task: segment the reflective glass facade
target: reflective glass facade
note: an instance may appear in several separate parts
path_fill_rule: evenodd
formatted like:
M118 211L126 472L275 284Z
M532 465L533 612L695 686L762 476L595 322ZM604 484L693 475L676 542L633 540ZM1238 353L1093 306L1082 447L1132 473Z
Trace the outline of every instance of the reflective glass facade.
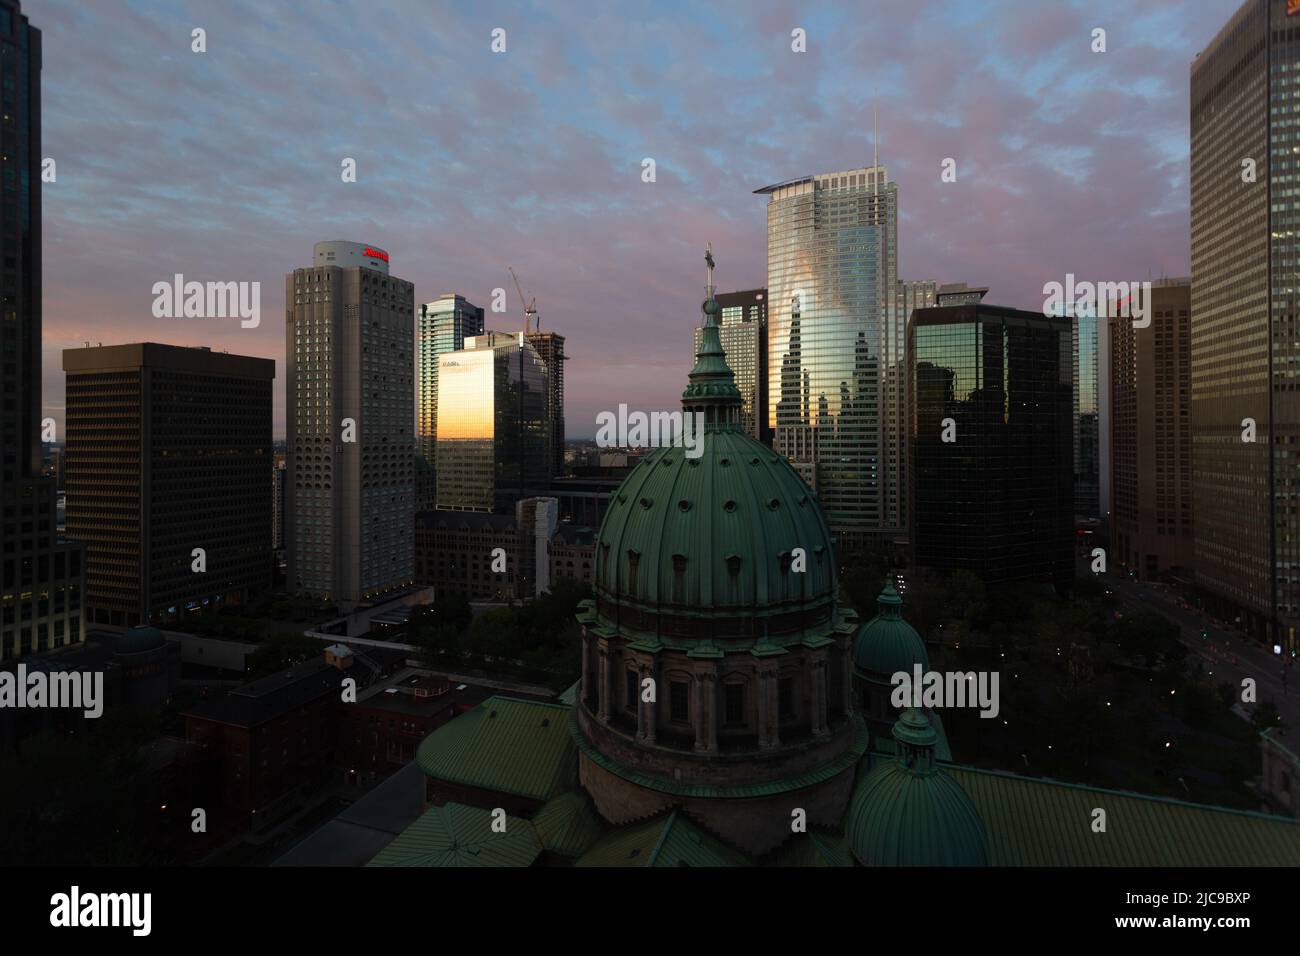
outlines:
M1196 581L1216 612L1240 619L1246 629L1294 648L1300 617L1300 375L1300 309L1295 298L1300 222L1300 18L1287 16L1287 0L1247 0L1191 66L1191 402ZM1243 441L1244 419L1255 421L1256 441ZM1254 160L1253 182L1245 174L1243 159Z
M909 328L909 400L913 541L916 565L941 571L970 570L990 582L1036 579L1067 585L1073 576L1072 338L1070 320L982 304L917 310ZM952 441L945 441L945 418L953 420Z
M464 338L480 335L484 330L484 310L459 295L449 294L420 306L417 322L417 436L420 453L430 467L435 466L439 356L464 348Z
M510 512L519 499L544 494L549 480L550 440L548 413L549 392L545 364L532 345L515 337L490 332L466 342L466 349L440 356L436 459L438 475L437 509L485 512Z
M843 546L848 541L897 538L904 530L903 383L904 338L897 307L897 191L883 167L869 167L805 178L759 190L768 196L768 421L774 432L774 445L815 489Z
M0 153L0 315L0 661L48 650L84 640L82 553L81 545L62 541L58 533L55 481L41 477L42 456L41 423L43 417L41 387L42 307L41 254L41 31L31 27L15 0L0 0L0 100L3 106L0 133L4 148Z

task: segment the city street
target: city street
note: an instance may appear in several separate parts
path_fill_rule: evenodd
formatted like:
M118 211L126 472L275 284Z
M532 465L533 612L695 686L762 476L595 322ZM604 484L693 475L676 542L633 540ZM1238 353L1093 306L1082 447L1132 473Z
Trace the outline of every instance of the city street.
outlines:
M1203 660L1214 684L1230 679L1240 689L1242 678L1251 677L1257 682L1257 702L1273 701L1287 728L1300 728L1300 688L1297 684L1297 670L1288 662L1285 687L1282 679L1283 659L1264 646L1223 625L1216 625L1210 617L1193 607L1183 605L1177 595L1160 586L1134 580L1116 573L1099 575L1105 586L1118 598L1123 613L1134 612L1144 607L1156 611L1179 627L1183 643ZM1254 706L1246 703L1243 707L1250 713Z

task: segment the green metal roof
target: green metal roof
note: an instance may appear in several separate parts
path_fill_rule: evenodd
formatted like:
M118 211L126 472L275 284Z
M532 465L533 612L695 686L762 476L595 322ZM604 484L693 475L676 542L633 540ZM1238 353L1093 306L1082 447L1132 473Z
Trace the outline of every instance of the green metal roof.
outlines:
M1009 866L1300 866L1300 822L1259 813L1231 810L1160 798L1024 777L1008 773L955 766L947 769L971 798L984 821L989 837L991 865ZM1106 833L1092 832L1093 808L1106 810Z
M433 731L418 747L416 758L421 769L430 777L454 783L545 801L573 787L576 782L576 753L568 726L571 708L558 704L529 701L494 695Z
M856 786L844 821L847 842L854 857L865 866L986 866L989 861L988 838L976 807L958 782L933 761L938 737L927 716L917 708L906 709L892 728L898 754L874 767Z
M860 717L854 717L854 741L846 751L831 761L806 772L773 781L745 785L723 786L684 783L644 773L612 760L590 743L581 732L574 714L569 721L573 739L583 754L594 763L625 780L646 788L675 796L732 799L763 797L799 790L828 780L856 764L867 750L869 736L866 726Z
M788 840L771 856L769 865L779 867L851 867L855 865L843 838L837 834L829 834L815 829L794 836Z
M569 857L578 857L588 850L601 836L603 829L601 821L590 800L581 792L571 791L555 798L539 810L533 819L532 824L544 849L550 852Z
M686 866L703 867L737 867L751 865L746 858L695 824L679 811L675 809L666 815L620 828L602 839L577 861L576 866L635 866L658 867Z
M432 807L400 834L371 860L368 866L473 867L522 867L531 865L543 850L532 823L521 818L506 816L504 832L493 832L493 811L454 803Z
M929 669L928 653L919 634L901 615L902 600L892 585L887 585L878 598L879 613L859 631L855 641L854 652L854 668L863 676L888 683L893 674L900 672L911 673L915 664L920 663L924 672Z

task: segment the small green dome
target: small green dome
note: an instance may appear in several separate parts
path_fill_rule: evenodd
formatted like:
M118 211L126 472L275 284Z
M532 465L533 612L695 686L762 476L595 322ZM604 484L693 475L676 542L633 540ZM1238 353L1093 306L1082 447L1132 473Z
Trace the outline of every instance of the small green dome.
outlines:
M915 664L919 663L924 671L929 669L928 653L919 634L901 615L902 600L892 584L888 584L878 597L879 612L858 634L854 648L854 667L863 677L888 683L893 674L900 672L912 673Z
M933 762L937 736L922 710L909 709L898 719L893 734L898 746L898 755L875 768L856 786L846 818L846 837L853 856L863 866L989 866L988 834L975 806L961 785Z

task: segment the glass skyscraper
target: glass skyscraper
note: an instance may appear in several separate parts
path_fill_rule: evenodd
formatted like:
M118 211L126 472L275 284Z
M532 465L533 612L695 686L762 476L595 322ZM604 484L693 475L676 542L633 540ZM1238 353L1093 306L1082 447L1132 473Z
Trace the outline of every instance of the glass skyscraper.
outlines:
M0 237L5 250L0 269L0 571L0 661L55 649L84 640L82 546L60 540L57 528L56 481L41 477L42 455L41 83L41 32L30 26L16 0L0 0L0 101L3 105L3 150L0 155Z
M418 413L417 432L420 454L430 467L435 467L439 356L464 348L465 338L480 335L484 330L484 311L456 293L448 293L435 300L421 305L417 319L417 367Z
M913 544L916 565L941 571L968 570L991 582L1043 579L1066 587L1073 576L1073 366L1070 319L978 304L916 310L909 327L909 392Z
M440 356L436 459L438 476L437 509L481 512L510 512L519 499L545 494L550 476L549 384L544 361L522 332L514 335L492 332L466 339L465 349Z
M817 492L842 549L851 550L893 542L905 534L904 334L897 303L897 188L881 165L794 179L756 191L768 196L768 419L775 445Z
M1248 631L1296 650L1300 617L1300 348L1297 270L1300 265L1300 16L1289 15L1287 0L1247 0L1191 65L1191 401L1195 567L1198 587L1216 613L1239 621Z

